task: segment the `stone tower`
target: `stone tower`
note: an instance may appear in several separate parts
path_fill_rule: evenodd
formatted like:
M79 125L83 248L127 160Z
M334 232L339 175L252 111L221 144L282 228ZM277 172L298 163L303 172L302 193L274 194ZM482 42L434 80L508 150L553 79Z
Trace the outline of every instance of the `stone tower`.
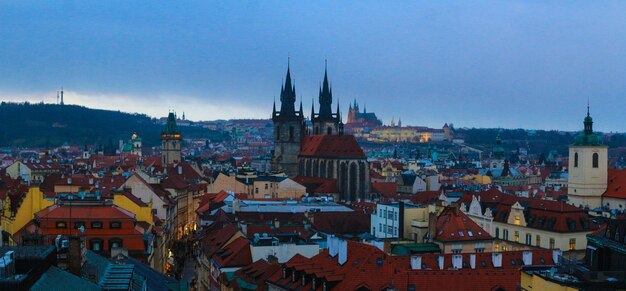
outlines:
M132 148L131 153L140 157L142 156L142 140L138 135L137 133L133 133L133 134L131 137L131 142Z
M311 118L313 125L313 135L332 135L343 134L343 124L341 120L341 116L339 106L337 103L337 109L335 114L332 113L332 89L329 84L326 65L325 70L323 83L319 91L319 102L320 108L318 114L315 114L313 105L312 107Z
M292 178L298 175L298 157L300 150L301 139L305 134L305 125L302 109L302 103L300 103L300 110L296 112L295 107L296 95L295 86L292 82L290 74L290 67L288 66L285 82L281 89L280 100L281 104L280 111L276 111L276 104L274 103L272 118L274 125L274 147L272 155L271 165L272 171L284 171L287 176Z
M584 119L584 131L577 136L573 144L569 147L568 182L568 195L569 203L576 206L588 207L593 209L601 206L601 200L602 194L607 190L608 164L608 147L603 144L601 136L593 132L593 121L589 114L589 105L587 111L587 115Z
M170 164L182 161L181 160L181 156L182 136L178 129L176 122L176 117L174 113L170 112L167 119L167 122L161 133L161 146L162 162L164 166Z

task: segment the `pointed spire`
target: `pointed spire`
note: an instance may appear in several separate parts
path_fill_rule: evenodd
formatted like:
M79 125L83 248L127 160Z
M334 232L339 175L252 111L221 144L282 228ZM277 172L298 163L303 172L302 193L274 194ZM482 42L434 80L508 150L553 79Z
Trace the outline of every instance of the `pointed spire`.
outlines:
M288 57L288 67L286 76L284 84L281 87L281 97L280 95L281 106L280 115L286 117L291 116L295 116L295 103L296 99L295 86L295 82L292 81L290 70L290 60Z
M310 119L313 120L315 112L314 111L314 99L312 99L312 103L311 112Z
M274 99L273 106L272 117L276 116L276 101L274 96Z
M590 115L590 108L589 103L588 101L587 108L587 115L584 119L584 134L587 135L592 135L593 133L593 120L591 116Z
M366 105L364 102L364 108L363 112L364 114L367 113L366 109Z
M341 113L339 103L339 99L338 101L336 111L336 115L337 119L339 122L340 123L342 122L341 115Z
M332 103L332 92L329 84L327 70L327 62L325 59L325 68L324 77L321 89L320 88L319 101L320 107L318 116L321 118L328 119L332 118L332 111L331 107Z
M302 98L301 96L300 107L299 112L300 116L303 116L303 109Z

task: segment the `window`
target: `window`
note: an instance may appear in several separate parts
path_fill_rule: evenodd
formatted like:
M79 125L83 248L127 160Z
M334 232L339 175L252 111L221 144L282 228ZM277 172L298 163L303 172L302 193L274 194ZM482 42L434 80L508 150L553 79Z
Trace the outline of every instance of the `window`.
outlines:
M395 211L391 210L387 212L388 216L387 214L387 218L393 220L394 218L394 212Z
M67 223L64 221L60 221L56 222L56 228L59 229L66 229L67 227Z
M578 167L578 153L575 153L574 158L574 167Z
M554 238L550 238L549 243L549 247L550 249L554 249L555 247L555 240Z
M265 188L266 190L270 188L267 187L269 187L267 183L265 183Z
M102 251L103 247L103 241L104 240L95 238L90 240L90 249L95 252L99 252Z
M379 223L379 230L383 232L384 232L384 230L382 226L382 223Z
M499 248L499 243L496 243L494 249L495 252L499 252L500 246Z
M539 247L540 247L541 243L541 240L540 235L536 235L536 246Z
M530 234L526 234L526 242L525 240L526 245L531 245L532 241L531 243L532 239L532 235Z
M109 247L110 249L117 248L121 248L123 246L122 241L122 240L118 238L114 238L109 240Z
M327 134L330 135L332 134L332 129L333 128L329 127L327 129Z
M504 240L508 240L508 230L504 229L506 230L503 230L503 238Z
M505 243L502 247L502 251L504 252L508 251L508 247Z
M85 226L85 222L83 221L77 221L75 222L74 223L74 229L78 229Z
M575 249L576 247L576 240L575 238L571 238L569 241L569 249L570 251Z
M514 223L516 225L520 225L520 218L519 216L515 216Z
M519 242L520 238L520 236L519 231L515 231L514 234L514 236L515 242Z
M257 187L255 187L255 194L259 194L259 188Z
M289 140L292 141L294 140L294 127L292 126L290 127L289 128Z
M598 153L594 153L592 157L592 164L593 168L598 168L599 158Z
M497 226L495 229L495 237L498 238L499 238L499 229Z
M95 221L91 222L91 228L95 229L99 229L103 228L103 225L101 221Z
M398 235L398 228L396 227L394 227L394 235Z
M113 229L120 229L121 227L121 222L117 221L114 221L110 222L110 228Z

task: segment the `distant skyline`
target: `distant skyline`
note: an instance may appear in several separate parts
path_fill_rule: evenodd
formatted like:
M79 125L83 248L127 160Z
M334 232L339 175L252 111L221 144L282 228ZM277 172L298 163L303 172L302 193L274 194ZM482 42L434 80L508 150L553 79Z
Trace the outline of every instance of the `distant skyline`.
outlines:
M143 113L156 117L166 116L168 111L185 112L190 120L245 118L269 118L274 98L278 99L289 56L299 104L302 98L306 116L317 95L324 72L324 60L328 59L328 72L333 91L333 109L338 99L345 119L349 103L356 99L388 124L392 118L401 118L403 125L419 125L439 128L446 122L459 127L492 127L538 129L581 130L588 99L597 130L626 132L623 114L626 100L626 1L335 1L294 2L274 1L240 2L208 2L48 1L0 1L0 100L55 103L57 89L64 86L66 103L98 108Z

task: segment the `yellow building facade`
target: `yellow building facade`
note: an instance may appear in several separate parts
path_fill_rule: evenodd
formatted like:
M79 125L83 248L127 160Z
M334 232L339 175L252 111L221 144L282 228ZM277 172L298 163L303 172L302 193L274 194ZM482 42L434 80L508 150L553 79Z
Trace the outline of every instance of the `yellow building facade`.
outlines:
M30 187L18 209L14 213L10 208L11 202L9 196L5 199L2 220L2 230L8 233L12 236L29 223L31 222L34 217L34 213L38 212L54 204L54 200L45 197L41 190L36 186Z

